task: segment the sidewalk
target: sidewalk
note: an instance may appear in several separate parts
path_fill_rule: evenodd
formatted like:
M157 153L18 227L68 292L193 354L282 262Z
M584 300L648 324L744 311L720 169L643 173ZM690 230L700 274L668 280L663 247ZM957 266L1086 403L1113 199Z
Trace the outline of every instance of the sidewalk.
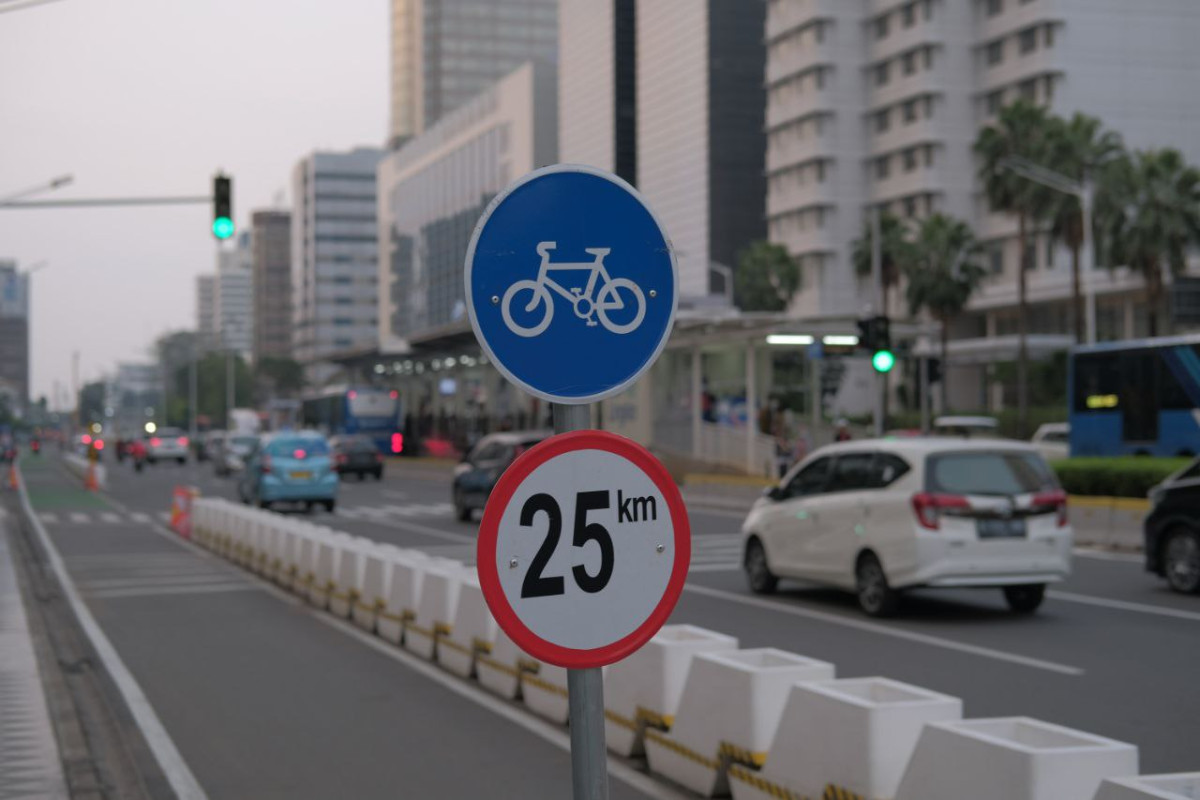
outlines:
M66 782L41 682L25 609L15 571L9 537L15 535L15 520L0 507L0 800L15 800L22 798L67 798Z

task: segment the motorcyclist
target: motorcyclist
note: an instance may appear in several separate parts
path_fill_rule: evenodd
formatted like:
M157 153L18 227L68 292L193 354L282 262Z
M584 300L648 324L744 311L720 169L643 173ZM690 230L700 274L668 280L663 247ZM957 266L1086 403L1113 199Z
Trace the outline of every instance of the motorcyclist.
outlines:
M143 468L147 454L144 442L138 438L130 440L126 447L127 455L132 459L135 470L140 472Z

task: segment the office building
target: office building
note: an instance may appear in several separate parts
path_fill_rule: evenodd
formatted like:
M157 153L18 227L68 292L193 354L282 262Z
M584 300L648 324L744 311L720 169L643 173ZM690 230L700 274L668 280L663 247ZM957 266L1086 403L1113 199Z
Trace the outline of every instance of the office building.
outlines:
M561 0L559 8L559 151L562 162L585 164L612 172L632 184L637 183L635 8L634 0Z
M767 214L770 239L786 245L804 264L804 281L793 310L802 317L856 314L865 309L867 287L854 276L852 242L862 234L866 209L875 206L912 220L941 211L967 220L986 245L989 276L953 332L953 339L993 340L1015 334L1019 250L1013 218L988 211L982 198L972 148L978 132L1005 104L1023 96L1062 116L1084 111L1122 135L1129 148L1176 147L1193 163L1200 161L1200 85L1194 80L1200 57L1192 43L1200 26L1200 4L1183 0L1146 0L1136 3L1088 0L919 0L909 2L827 3L771 0L767 18ZM1063 246L1038 229L1027 252L1030 334L1060 335L1070 333L1071 261ZM1139 278L1124 269L1096 269L1099 338L1122 338L1145 333L1145 313ZM984 360L1011 360L1011 347L997 343ZM905 313L897 291L891 312ZM962 402L983 406L983 398L962 396Z
M393 351L407 337L465 319L462 274L467 247L476 222L490 200L512 181L526 173L557 161L557 125L555 73L551 65L527 63L380 162L378 171L380 236L379 245L379 346L385 352Z
M203 274L196 277L196 314L195 327L197 334L199 347L205 351L214 349L218 346L215 290L216 292L216 278L215 274Z
M346 152L316 152L302 159L293 170L293 210L291 216L292 343L293 357L311 368L311 375L318 376L320 362L359 349L373 347L377 342L377 296L376 167L384 151L371 148L359 148Z
M217 348L224 350L232 350L249 360L253 349L254 319L254 287L252 241L252 231L240 231L231 243L223 246L218 253L218 262L215 279L214 298L214 310L216 322Z
M15 261L0 261L0 395L4 396L10 409L23 416L28 406L30 383L29 337L30 297L30 282L28 274L19 272Z
M290 358L292 351L291 333L292 329L291 305L292 297L291 272L291 214L285 211L257 211L252 214L253 309L254 339L253 350L255 363L264 357Z
M742 249L767 235L764 220L764 21L766 4L760 0L725 2L690 0L655 0L635 5L637 186L666 228L678 257L681 296L701 297L729 289L727 279Z
M553 62L557 51L557 0L391 0L391 105L390 138L393 148L423 131L529 59Z

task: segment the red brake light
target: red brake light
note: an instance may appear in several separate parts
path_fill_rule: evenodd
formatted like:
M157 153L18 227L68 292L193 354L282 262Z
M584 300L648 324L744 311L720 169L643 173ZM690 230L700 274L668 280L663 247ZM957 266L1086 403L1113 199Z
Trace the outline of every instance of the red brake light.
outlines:
M179 437L177 441L180 446L186 447L188 444L188 437Z
M84 434L81 438L81 442L85 445L90 445L92 442L92 437L88 434Z
M1065 491L1060 489L1051 491L1039 493L1034 496L1032 502L1035 511L1044 510L1056 510L1058 527L1065 527L1068 523L1068 497Z
M340 464L344 464L347 460L347 455L339 453L335 457L335 461Z
M295 449L292 454L295 459L304 459L306 456L306 452L302 449Z
M94 440L94 445L96 450L100 451L104 449L104 441L98 438Z
M969 502L965 496L921 492L914 495L911 502L918 522L921 526L929 530L939 530L941 511L945 509L966 509L970 507Z
M391 435L391 451L396 454L403 452L403 434L398 432Z
M153 437L150 441L151 446L156 447L161 446L161 439L157 437Z
M352 390L347 393L348 398L353 399L357 397L357 392L353 390Z
M397 399L398 397L398 391L394 390L392 390L389 394L390 398L393 399Z

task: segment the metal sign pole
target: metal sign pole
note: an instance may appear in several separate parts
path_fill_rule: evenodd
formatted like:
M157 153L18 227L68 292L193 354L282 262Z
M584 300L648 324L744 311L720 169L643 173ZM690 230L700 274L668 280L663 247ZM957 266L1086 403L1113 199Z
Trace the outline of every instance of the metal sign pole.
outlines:
M607 756L605 738L602 672L600 668L568 669L569 731L570 735L573 799L578 800L608 800ZM591 428L591 406L587 404L579 405L554 404L552 408L554 433L558 434Z

